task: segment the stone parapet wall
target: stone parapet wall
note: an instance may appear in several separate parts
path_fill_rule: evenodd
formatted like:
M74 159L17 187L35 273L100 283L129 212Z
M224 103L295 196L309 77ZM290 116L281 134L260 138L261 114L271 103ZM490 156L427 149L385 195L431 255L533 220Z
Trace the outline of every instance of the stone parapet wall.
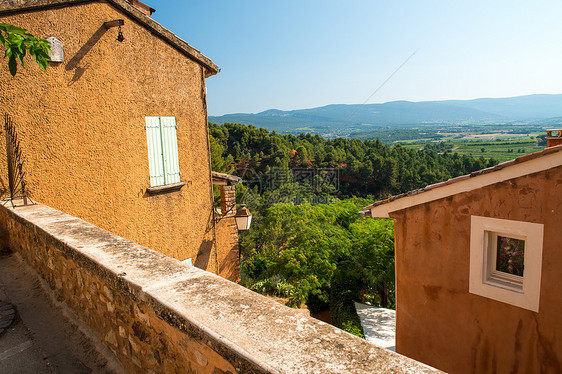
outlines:
M394 353L375 346L331 326L306 316L215 275L188 265L124 239L79 219L43 205L14 207L0 206L0 230L7 232L9 246L20 254L50 285L58 298L69 306L75 314L99 335L128 371L134 373L361 373L384 372L403 373L434 372L431 368Z

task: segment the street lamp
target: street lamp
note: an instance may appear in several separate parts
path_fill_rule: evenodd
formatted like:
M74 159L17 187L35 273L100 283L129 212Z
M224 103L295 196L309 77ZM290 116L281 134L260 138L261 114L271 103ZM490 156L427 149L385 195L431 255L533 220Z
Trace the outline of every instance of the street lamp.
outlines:
M239 231L246 230L250 229L249 228L251 223L252 215L248 209L246 208L245 204L242 204L238 210L235 216L236 224Z

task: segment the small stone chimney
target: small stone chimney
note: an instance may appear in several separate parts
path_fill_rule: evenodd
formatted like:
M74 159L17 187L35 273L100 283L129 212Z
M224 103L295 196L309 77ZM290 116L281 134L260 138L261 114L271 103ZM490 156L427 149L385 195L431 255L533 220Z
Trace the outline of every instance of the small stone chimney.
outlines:
M229 217L236 215L236 202L235 185L226 185L220 186L221 206L221 210L222 214Z
M128 0L130 4L142 12L149 17L150 17L155 11L156 10L147 5L137 0Z
M547 148L562 144L562 130L558 129L550 129L552 130L547 130L547 138L546 136L547 144Z

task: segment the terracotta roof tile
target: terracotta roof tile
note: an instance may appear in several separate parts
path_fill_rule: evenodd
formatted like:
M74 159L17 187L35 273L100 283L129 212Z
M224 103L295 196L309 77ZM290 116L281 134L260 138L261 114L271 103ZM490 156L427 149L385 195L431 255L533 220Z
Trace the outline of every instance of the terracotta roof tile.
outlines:
M470 178L470 175L464 175L460 176L450 179L445 182L444 183L448 185L451 184L465 180Z

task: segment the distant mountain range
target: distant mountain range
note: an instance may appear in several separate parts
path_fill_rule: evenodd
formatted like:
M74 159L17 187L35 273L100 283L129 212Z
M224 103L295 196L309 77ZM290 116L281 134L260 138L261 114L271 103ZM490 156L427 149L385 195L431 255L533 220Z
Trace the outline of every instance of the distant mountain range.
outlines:
M372 131L379 128L436 124L494 124L520 121L541 123L559 122L562 116L562 94L555 95L540 94L505 98L485 98L470 100L453 100L414 102L404 101L396 101L379 104L353 105L337 104L308 109L284 111L274 109L255 114L246 113L230 114L219 116L210 116L209 121L221 124L227 122L250 124L283 133L313 132L325 135L348 134Z

